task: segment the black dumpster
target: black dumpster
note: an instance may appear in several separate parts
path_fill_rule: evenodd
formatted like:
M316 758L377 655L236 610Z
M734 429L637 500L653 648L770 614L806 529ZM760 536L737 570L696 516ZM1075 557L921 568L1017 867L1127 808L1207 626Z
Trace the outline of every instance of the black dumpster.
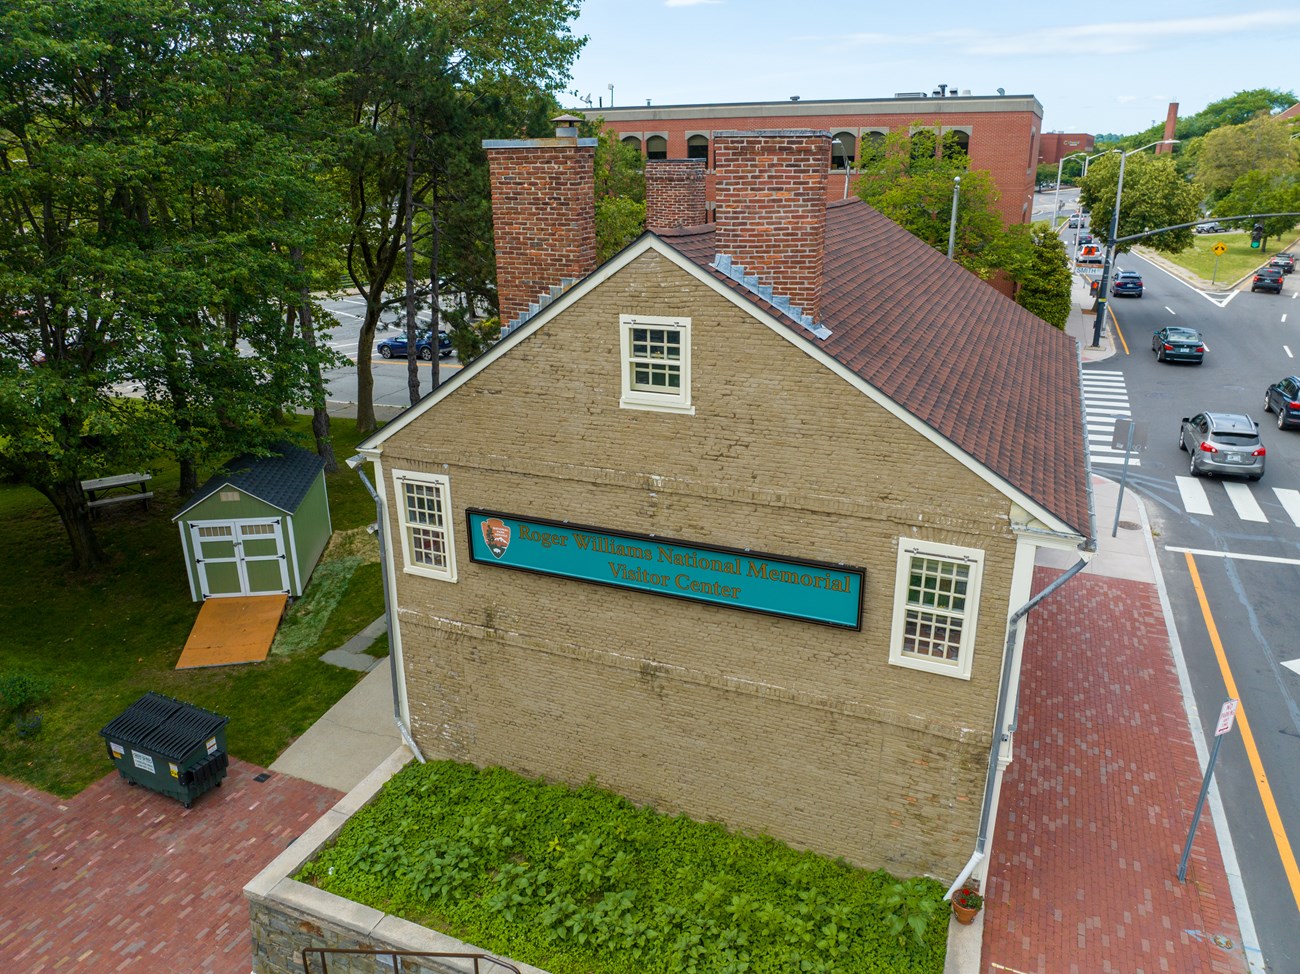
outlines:
M154 692L148 692L100 731L106 741L109 755L122 778L132 785L139 784L178 800L188 809L197 797L220 784L226 775L228 764L225 742L225 728L228 718Z

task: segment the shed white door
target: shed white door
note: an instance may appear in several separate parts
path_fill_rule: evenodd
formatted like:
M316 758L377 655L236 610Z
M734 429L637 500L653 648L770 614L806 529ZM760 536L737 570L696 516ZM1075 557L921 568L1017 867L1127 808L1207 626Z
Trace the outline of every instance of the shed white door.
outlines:
M190 523L193 550L195 554L200 590L202 598L286 593L290 592L281 518L267 518L236 521L203 521Z

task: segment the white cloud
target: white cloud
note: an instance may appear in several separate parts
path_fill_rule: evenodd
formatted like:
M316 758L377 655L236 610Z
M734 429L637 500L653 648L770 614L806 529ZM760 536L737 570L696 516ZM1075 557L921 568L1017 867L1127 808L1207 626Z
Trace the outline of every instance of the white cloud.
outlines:
M877 47L909 46L947 49L967 55L984 57L1080 55L1128 55L1163 46L1171 37L1218 37L1245 32L1262 31L1271 35L1289 25L1300 25L1300 11L1254 11L1215 17L1085 24L1066 27L1032 29L1011 33L994 32L981 29L965 29L903 34L869 33L847 34L840 39L852 46ZM671 2L691 2L687 0L667 0Z

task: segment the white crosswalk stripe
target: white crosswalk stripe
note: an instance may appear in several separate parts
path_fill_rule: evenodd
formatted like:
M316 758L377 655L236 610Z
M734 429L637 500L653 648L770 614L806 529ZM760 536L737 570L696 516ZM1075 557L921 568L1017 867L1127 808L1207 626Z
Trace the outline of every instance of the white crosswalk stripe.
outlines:
M1292 521L1296 526L1300 527L1300 490L1277 488L1273 488L1273 492Z
M1196 478L1179 476L1175 478L1183 502L1184 508L1189 514L1214 515L1202 481Z
M1268 496L1263 489L1241 481L1195 478L1188 476L1176 476L1175 480L1183 508L1189 514L1207 516L1223 515L1232 516L1246 522L1269 523L1270 517L1259 501ZM1285 519L1275 512L1272 518L1283 523L1288 518L1296 527L1300 527L1300 489L1272 488L1271 491L1285 514Z
M1245 483L1224 481L1223 487L1238 516L1243 520L1266 523L1268 519L1251 492L1250 488Z
M1130 418L1131 412L1123 372L1110 370L1085 370L1082 374L1082 387L1085 417L1085 431L1093 464L1120 465L1124 464L1124 450L1111 447L1116 418ZM1141 466L1136 452L1129 460L1130 467Z

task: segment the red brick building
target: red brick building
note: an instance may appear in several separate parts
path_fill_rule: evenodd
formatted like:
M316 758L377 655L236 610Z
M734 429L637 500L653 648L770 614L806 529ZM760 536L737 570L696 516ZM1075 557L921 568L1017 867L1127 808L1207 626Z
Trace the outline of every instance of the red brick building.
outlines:
M713 201L713 144L715 131L815 129L832 133L831 167L826 189L828 200L845 197L844 162L856 160L863 139L883 139L892 131L929 129L955 134L968 153L970 168L989 170L1001 195L999 210L1007 223L1024 223L1030 219L1042 128L1042 106L1033 95L972 96L936 92L934 97L921 92L896 94L893 98L767 102L607 108L583 111L589 120L602 119L628 143L636 145L648 159L701 159L708 165L707 198Z
M1058 163L1063 159L1075 153L1082 152L1090 154L1095 151L1095 138L1090 134L1053 132L1041 134L1038 160L1040 165L1049 165Z

